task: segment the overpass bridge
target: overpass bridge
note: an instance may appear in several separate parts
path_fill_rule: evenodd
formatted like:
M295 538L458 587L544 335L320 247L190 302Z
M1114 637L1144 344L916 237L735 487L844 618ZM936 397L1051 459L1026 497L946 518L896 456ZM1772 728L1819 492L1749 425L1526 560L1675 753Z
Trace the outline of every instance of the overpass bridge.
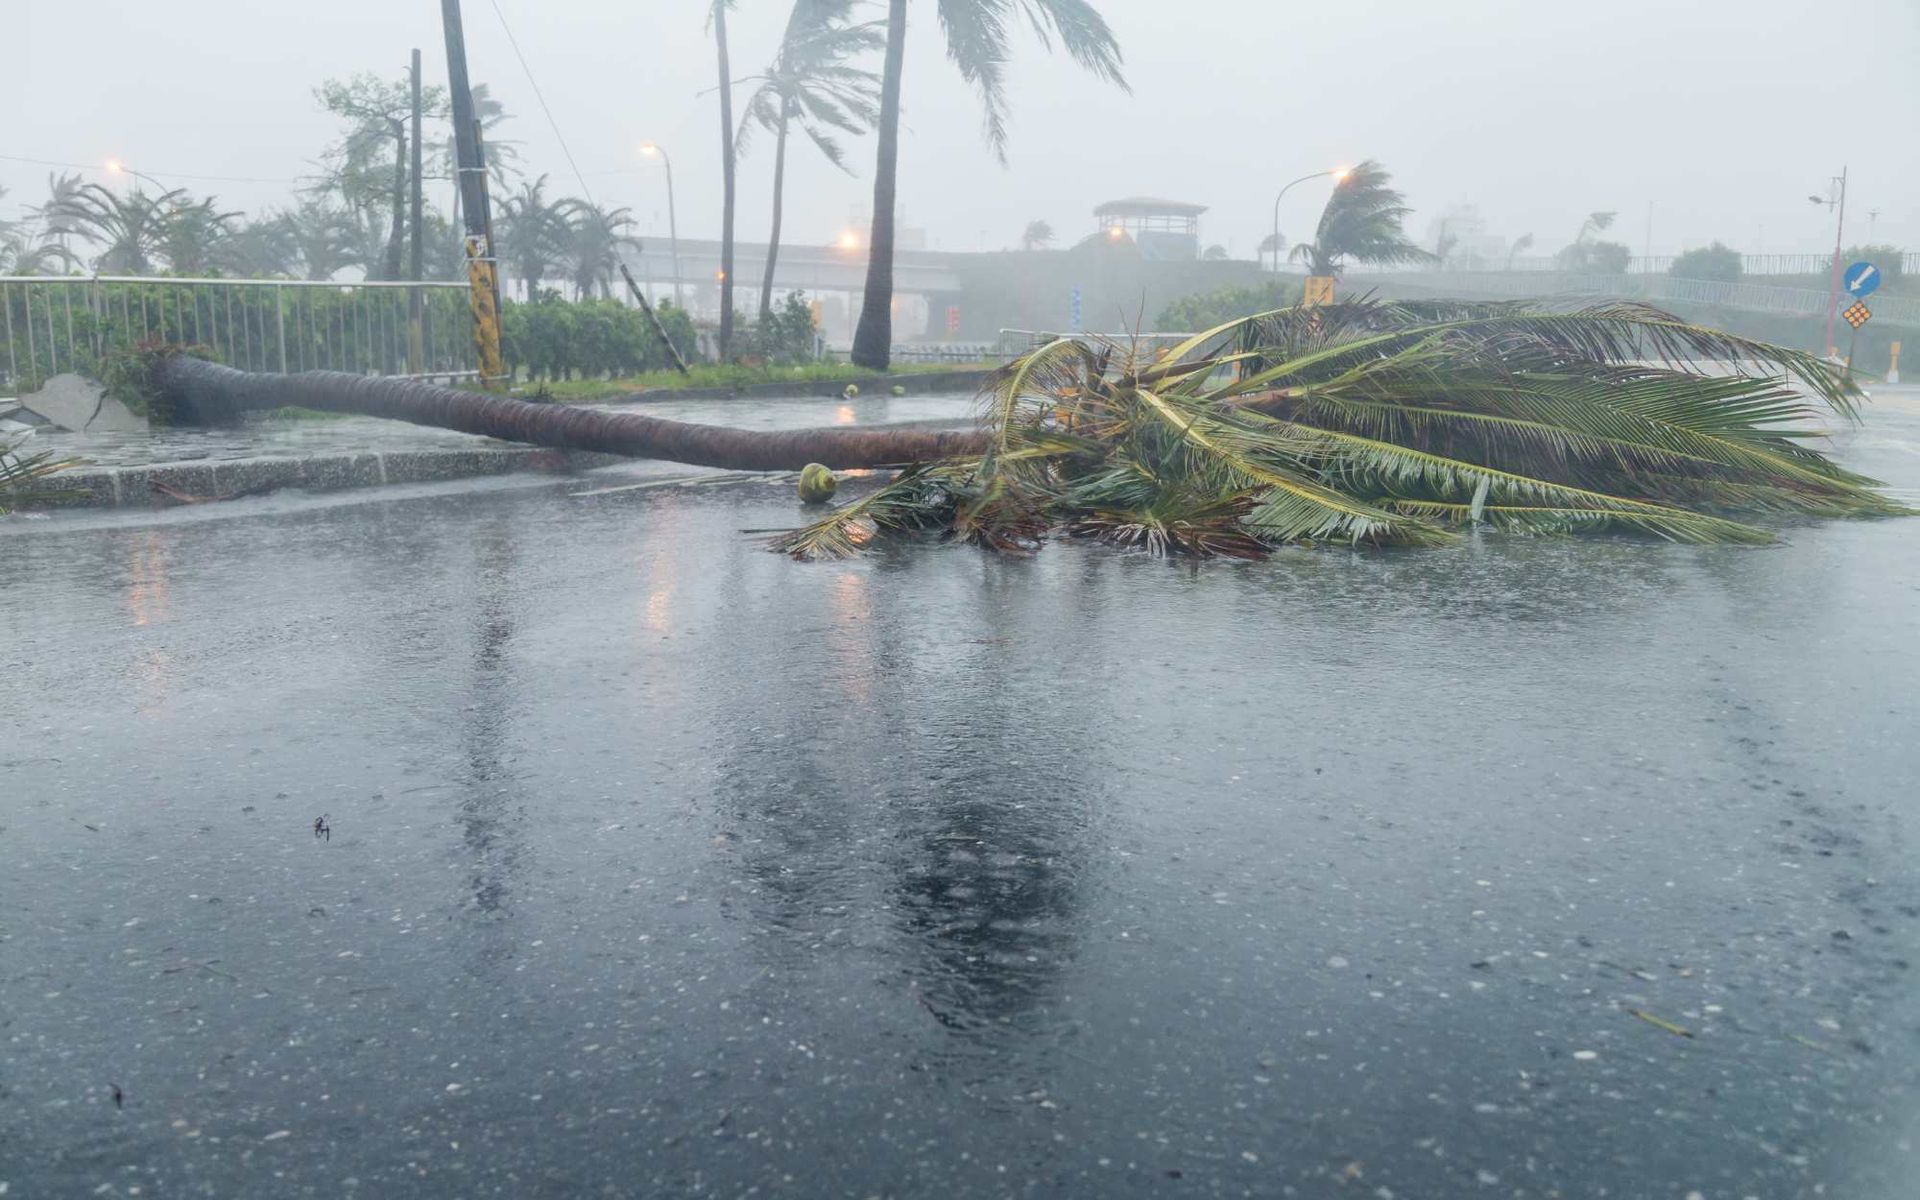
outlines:
M780 243L773 290L778 294L798 290L823 303L822 319L829 337L838 336L838 325L857 315L866 280L868 256L865 246ZM671 239L647 238L639 249L628 248L622 255L636 280L652 299L675 298L696 317L717 318L719 310L720 241L712 239L679 238L677 253ZM952 253L920 250L896 250L894 261L896 324L903 331L924 329L930 298L958 292L961 284ZM752 311L766 270L767 244L736 240L734 251L735 309Z

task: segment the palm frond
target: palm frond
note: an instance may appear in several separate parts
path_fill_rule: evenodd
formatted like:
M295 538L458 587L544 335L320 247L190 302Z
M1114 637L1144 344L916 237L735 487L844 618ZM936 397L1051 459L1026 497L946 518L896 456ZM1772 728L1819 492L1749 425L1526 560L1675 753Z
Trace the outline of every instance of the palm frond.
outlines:
M75 490L46 486L45 481L56 473L76 465L78 460L56 458L53 451L43 451L31 454L20 454L20 444L0 444L0 516L22 505L49 503L71 498L78 494Z
M1150 359L1137 344L1060 337L996 371L981 396L986 449L977 456L926 465L779 542L799 558L853 554L883 532L933 532L1015 554L1035 550L1052 529L1151 554L1250 557L1294 541L1432 545L1474 526L1520 535L1613 531L1701 545L1769 542L1778 518L1898 516L1909 512L1820 450L1826 415L1857 420L1862 395L1846 376L1808 354L1689 324L1643 304L1561 305L1441 301L1396 304L1364 298L1339 305L1276 310L1216 326Z

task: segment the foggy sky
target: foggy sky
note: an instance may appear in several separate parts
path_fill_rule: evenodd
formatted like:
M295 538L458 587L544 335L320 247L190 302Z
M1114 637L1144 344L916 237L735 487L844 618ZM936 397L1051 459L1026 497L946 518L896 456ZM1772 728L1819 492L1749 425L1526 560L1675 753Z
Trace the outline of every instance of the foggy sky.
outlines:
M1495 234L1535 234L1535 254L1559 249L1590 210L1619 210L1613 237L1643 253L1650 203L1654 254L1722 239L1749 253L1830 250L1833 217L1806 199L1846 162L1853 171L1847 242L1866 241L1872 208L1874 240L1920 248L1920 88L1910 71L1920 46L1917 0L1350 0L1330 5L1267 0L1097 0L1124 49L1131 95L1095 80L1021 31L1009 77L1012 117L1007 166L997 165L980 135L980 107L945 60L931 0L913 0L910 17L900 184L903 219L943 250L1013 247L1028 220L1049 219L1065 244L1092 230L1095 203L1127 194L1159 195L1208 205L1201 238L1251 258L1280 183L1312 170L1371 157L1383 160L1416 209L1409 231L1426 238L1432 218L1453 205L1475 203ZM409 47L423 48L430 83L446 76L437 2L430 0L333 0L295 7L244 0L7 0L0 15L9 49L0 82L0 154L95 164L111 158L248 211L283 203L337 129L311 96L320 80L364 70L403 75ZM699 0L498 0L596 200L632 207L645 235L666 234L665 180L634 148L653 139L672 152L682 235L718 236L719 148L714 55ZM465 0L471 71L515 114L503 132L559 195L581 192L488 0ZM847 177L799 142L790 155L786 237L820 243L864 222L871 195L873 141L854 145ZM731 23L736 78L766 63L788 8L784 0L740 0ZM763 240L768 221L771 140L762 138L741 168L738 237ZM49 167L0 159L3 215L43 198ZM1326 187L1297 186L1281 211L1288 240L1309 236Z

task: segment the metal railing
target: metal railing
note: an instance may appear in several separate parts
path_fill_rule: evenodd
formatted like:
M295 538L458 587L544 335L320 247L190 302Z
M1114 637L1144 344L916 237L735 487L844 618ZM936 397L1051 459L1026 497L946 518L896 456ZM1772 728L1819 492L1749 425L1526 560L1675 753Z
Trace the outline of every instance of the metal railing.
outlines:
M322 369L364 374L458 376L476 373L467 284L460 282L348 282L123 276L0 276L0 393L30 392L52 375L70 371L97 376L110 369L116 355L142 346L181 345L199 347L219 361L249 371L277 373ZM416 345L410 318L412 290L419 289L421 318Z
M1669 275L1581 275L1494 271L1481 272L1429 271L1350 275L1342 288L1348 294L1371 290L1387 294L1513 298L1588 296L1711 305L1752 311L1809 316L1825 316L1831 299L1828 291L1744 283L1728 283L1677 278ZM1920 299L1880 295L1868 300L1876 319L1907 325L1920 325Z
M1510 259L1498 254L1477 254L1470 251L1457 251L1431 269L1436 272L1475 272L1508 271L1522 273L1565 273L1567 262L1555 255L1516 256ZM1750 254L1741 256L1743 276L1826 276L1831 270L1831 254ZM1671 271L1676 256L1634 256L1627 261L1626 273L1637 275L1665 274ZM1920 252L1903 252L1900 256L1901 274L1920 275Z

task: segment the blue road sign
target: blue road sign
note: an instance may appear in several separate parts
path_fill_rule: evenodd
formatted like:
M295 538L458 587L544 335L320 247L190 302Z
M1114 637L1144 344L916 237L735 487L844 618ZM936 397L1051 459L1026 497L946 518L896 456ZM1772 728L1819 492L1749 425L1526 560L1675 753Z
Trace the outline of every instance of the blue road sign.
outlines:
M1842 275L1842 287L1851 295L1857 298L1861 298L1871 294L1879 287L1882 281L1882 272L1873 264L1866 261L1858 261L1847 267Z

